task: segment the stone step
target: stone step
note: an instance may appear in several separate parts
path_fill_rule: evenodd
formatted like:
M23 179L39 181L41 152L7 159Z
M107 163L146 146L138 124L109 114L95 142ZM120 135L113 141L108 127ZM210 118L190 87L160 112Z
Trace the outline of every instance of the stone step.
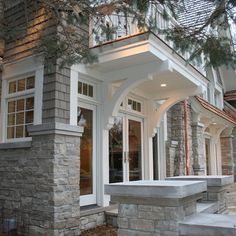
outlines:
M111 210L105 211L106 221L107 225L112 225L113 227L117 227L117 222L118 212L118 208L116 208Z
M216 213L218 210L218 203L216 202L197 202L197 213Z
M229 215L213 214L207 214L201 213L199 214L193 215L188 217L182 222L180 222L179 227L179 235L182 236L200 236L198 235L205 236L235 236L236 234L236 216Z

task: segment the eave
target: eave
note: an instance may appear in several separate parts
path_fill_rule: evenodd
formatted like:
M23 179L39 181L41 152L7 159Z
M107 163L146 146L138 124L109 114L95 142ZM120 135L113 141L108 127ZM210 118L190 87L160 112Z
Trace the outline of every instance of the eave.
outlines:
M235 117L229 114L223 110L221 110L218 108L214 106L202 98L198 96L195 96L196 101L197 101L202 108L208 111L212 114L213 118L215 116L223 119L229 122L234 125L236 125L236 115Z

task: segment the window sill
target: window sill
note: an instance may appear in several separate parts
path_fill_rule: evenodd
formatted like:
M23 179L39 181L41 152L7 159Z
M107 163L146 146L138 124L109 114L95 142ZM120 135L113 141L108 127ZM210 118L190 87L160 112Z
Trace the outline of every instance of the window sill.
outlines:
M31 146L31 141L17 141L19 142L14 142L0 143L0 150L7 149L17 149L30 148Z

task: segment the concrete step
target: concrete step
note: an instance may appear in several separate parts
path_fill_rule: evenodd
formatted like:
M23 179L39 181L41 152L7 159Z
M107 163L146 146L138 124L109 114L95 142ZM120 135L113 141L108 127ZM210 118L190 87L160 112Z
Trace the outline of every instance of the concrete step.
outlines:
M235 236L236 234L236 216L229 215L213 214L207 214L202 213L194 215L188 217L182 222L180 222L179 227L180 236L200 236L198 235L205 236Z
M209 202L197 202L197 213L216 213L218 210L218 203L216 202L212 202L213 201Z
M106 221L107 225L112 225L113 227L117 227L117 220L118 212L118 208L114 208L116 209L110 209L112 210L105 211Z

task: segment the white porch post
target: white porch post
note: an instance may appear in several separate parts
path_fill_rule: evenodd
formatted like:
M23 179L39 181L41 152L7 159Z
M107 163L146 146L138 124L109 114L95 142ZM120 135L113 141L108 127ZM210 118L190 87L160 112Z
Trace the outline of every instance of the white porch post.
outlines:
M100 172L101 173L97 175L98 191L97 199L98 205L103 206L107 206L109 205L110 197L109 195L105 195L104 192L104 184L108 184L109 182L109 129L107 129L103 127L102 129L101 127L101 137L99 141L99 146L101 147L100 154L100 159L97 163L99 172L98 173Z

